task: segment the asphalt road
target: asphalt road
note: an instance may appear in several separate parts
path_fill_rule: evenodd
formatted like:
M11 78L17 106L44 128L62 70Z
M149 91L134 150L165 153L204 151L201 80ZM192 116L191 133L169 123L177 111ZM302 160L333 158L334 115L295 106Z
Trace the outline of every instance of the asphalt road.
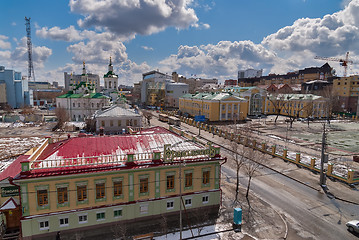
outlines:
M359 207L355 205L344 203L330 198L325 194L308 187L298 182L276 173L268 169L262 169L260 175L253 179L251 183L251 191L257 196L269 203L286 216L286 219L289 223L289 227L296 231L298 235L308 239L331 239L335 240L340 239L358 239L346 230L345 221L353 215L359 216ZM236 175L235 171L227 166L222 166L222 173L227 176L234 178ZM240 184L246 188L248 179L241 174Z
M288 224L289 232L288 239L325 239L331 240L346 239L359 239L358 237L348 232L345 223L350 220L359 217L359 206L354 204L343 202L329 196L322 191L318 191L290 178L266 168L260 170L259 175L252 180L250 188L253 194L265 201L275 208L279 212L285 215L285 220ZM236 174L234 169L227 165L223 165L222 170L222 177L226 177L235 178ZM240 180L241 187L246 187L248 179L242 174ZM154 118L151 122L155 125L168 126L167 124L158 121ZM185 130L191 130L184 124L180 127ZM229 153L222 150L222 154L230 155ZM201 134L202 138L206 138L206 134ZM210 133L207 137L211 141ZM292 233L295 238L291 238Z

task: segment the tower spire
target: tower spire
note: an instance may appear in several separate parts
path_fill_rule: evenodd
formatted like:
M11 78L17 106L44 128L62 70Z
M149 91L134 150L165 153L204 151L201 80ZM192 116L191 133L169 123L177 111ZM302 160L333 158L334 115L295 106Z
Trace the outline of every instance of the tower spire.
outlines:
M108 70L111 74L113 74L113 70L112 59L110 55L110 60Z

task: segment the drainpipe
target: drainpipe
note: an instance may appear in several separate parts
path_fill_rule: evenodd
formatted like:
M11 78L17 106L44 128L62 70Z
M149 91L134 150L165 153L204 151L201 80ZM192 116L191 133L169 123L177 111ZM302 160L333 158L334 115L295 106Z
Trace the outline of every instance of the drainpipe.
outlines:
M22 208L21 194L21 190L20 186L14 183L13 180L15 180L11 177L8 178L10 184L18 187L19 191L19 195L20 207L20 226L19 224L20 230L19 228L20 232L20 236L22 236L22 230L21 221L23 217Z
M227 161L227 157L224 158L224 163L223 161L220 165L220 170L221 170L223 170L222 169L222 165L224 165ZM220 188L220 195L221 193L220 202L220 206L222 206L222 191L221 186ZM221 171L220 172L219 173L219 185L220 187L221 185Z

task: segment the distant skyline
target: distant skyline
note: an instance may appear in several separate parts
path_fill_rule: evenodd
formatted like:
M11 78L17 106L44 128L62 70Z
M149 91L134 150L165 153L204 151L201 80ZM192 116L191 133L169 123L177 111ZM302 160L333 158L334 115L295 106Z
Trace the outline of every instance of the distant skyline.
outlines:
M36 0L32 1L20 0L2 0L0 20L0 65L22 72L23 77L27 75L27 52L25 22L25 16L31 18L33 54L36 81L58 81L63 86L64 72L80 74L83 60L89 73L99 74L101 78L106 73L109 59L111 55L115 73L119 75L119 84L131 85L142 80L142 73L157 69L162 72L170 74L174 71L187 77L194 75L205 78L217 78L221 82L227 79L236 79L238 70L244 70L248 68L263 69L264 76L270 73L283 74L287 72L325 64L324 60L314 60L315 56L343 58L348 50L350 59L357 63L349 66L348 75L359 74L359 0L278 0L274 1L262 0L130 0L78 0L60 1ZM339 76L343 75L343 68L336 62L329 62Z

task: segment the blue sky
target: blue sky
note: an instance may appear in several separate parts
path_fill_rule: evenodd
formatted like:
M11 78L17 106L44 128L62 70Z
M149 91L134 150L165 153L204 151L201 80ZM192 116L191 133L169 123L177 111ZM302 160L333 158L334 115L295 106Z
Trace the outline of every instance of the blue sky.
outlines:
M63 71L81 73L81 62L85 60L88 71L102 76L107 70L108 58L112 56L115 71L120 76L120 83L129 84L140 81L142 73L155 69L168 73L175 71L188 77L192 75L208 78L216 78L221 81L237 78L237 71L248 68L263 69L265 74L272 73L280 74L312 66L320 66L326 62L313 59L316 55L328 57L344 57L348 50L353 61L359 62L359 0L274 0L122 0L74 0L64 1L33 0L2 0L0 19L0 65L20 71L25 75L27 74L26 34L24 16L31 17L33 52L36 81L56 81L63 82ZM348 70L348 74L358 74L359 64L352 64ZM340 76L344 70L335 62L330 62Z

